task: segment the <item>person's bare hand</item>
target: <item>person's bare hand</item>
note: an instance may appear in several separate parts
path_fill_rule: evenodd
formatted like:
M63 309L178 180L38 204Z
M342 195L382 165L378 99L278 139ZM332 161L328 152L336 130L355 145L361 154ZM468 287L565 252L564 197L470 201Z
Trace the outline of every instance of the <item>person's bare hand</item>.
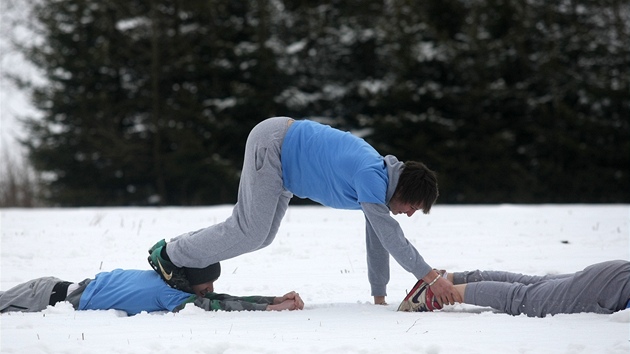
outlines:
M288 310L292 311L293 310L297 310L302 309L297 307L296 302L292 299L288 299L278 304L268 305L267 307L267 311L279 311Z
M298 309L300 310L304 308L304 303L299 294L300 293L294 292L296 291L292 291L280 297L278 297L274 298L274 305L281 305L288 301L294 303L294 308L290 308L290 311L291 310Z
M447 280L441 277L430 287L436 299L441 305L448 304L452 305L458 302L462 302L463 300L451 282Z

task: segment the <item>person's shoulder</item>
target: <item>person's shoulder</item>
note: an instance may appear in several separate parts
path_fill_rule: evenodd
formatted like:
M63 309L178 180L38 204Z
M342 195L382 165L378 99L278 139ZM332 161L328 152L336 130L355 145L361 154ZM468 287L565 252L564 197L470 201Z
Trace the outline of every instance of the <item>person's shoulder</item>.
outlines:
M160 276L154 271L152 270L128 269L117 268L110 271L100 273L96 276L110 276L121 277L134 278L151 279L155 278L161 280Z
M111 273L126 273L133 274L131 273L140 274L148 274L152 273L159 276L154 270L130 269L117 268L110 271L108 272Z
M338 130L331 125L324 122L317 121L315 120L305 119L301 119L299 120L295 120L292 124L291 126L295 125L300 128L303 129L328 130L328 129L333 130Z

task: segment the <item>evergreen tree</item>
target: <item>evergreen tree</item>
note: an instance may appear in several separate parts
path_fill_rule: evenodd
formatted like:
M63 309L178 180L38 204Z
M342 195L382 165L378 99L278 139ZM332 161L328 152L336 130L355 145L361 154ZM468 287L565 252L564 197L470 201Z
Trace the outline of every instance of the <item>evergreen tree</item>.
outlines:
M36 168L50 178L51 200L61 205L202 204L234 202L246 137L251 128L263 119L277 115L320 119L363 136L383 154L393 154L404 160L422 160L440 173L441 202L627 202L630 195L629 89L630 85L630 6L620 0L574 1L553 4L540 0L329 1L175 0L144 1L42 0L34 13L42 41L28 51L29 56L46 74L49 84L34 91L34 102L44 113L44 119L29 119L30 139L26 142Z
M283 76L275 74L275 63L264 45L266 38L265 21L258 20L264 11L255 1L108 1L63 0L42 2L34 11L42 29L43 45L31 48L29 54L33 61L46 72L49 85L34 91L34 102L46 114L43 120L30 120L28 124L32 138L28 143L32 160L40 171L51 172L51 200L62 205L172 204L226 203L234 200L244 142L247 133L255 123L275 113L273 98Z
M413 50L409 48L397 86L402 93L389 93L383 97L386 115L374 119L375 134L370 138L376 145L405 159L420 157L441 172L442 202L609 202L629 200L630 183L625 170L630 158L628 146L630 103L627 98L629 58L628 41L628 6L616 1L581 1L558 5L545 2L495 1L428 1L412 5L417 8L399 13L407 17L416 16L418 20L405 20L400 23L426 24L426 28L411 43L425 43L415 63Z

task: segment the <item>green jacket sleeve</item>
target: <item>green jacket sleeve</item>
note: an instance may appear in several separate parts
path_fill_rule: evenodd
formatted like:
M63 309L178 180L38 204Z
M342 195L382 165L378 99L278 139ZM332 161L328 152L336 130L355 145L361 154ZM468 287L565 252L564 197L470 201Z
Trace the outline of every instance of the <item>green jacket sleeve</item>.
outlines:
M188 303L192 303L196 306L208 311L216 311L220 310L225 311L265 311L268 304L273 304L274 297L254 296L241 297L233 296L226 294L210 293L205 295L205 297L200 297L193 295L175 309L174 312L177 312L184 308Z

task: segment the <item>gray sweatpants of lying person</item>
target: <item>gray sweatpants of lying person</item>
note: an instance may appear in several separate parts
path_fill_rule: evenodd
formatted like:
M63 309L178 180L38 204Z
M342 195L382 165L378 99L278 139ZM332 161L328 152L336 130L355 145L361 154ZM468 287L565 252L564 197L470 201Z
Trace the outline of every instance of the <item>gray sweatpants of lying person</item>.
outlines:
M595 264L587 267L583 270L572 274L537 276L533 276L497 271L483 271L457 272L453 273L453 284L460 284L467 283L464 300L468 304L491 307L512 315L526 314L531 317L539 317L563 313L574 313L587 312L609 314L626 308L630 297L630 261L617 260Z
M55 277L40 277L17 285L6 291L0 291L0 313L11 312L38 312L44 310L50 305L54 305L51 301L56 297L52 297L56 285L65 281ZM64 293L57 296L55 302L64 301L69 301L76 310L78 308L81 295L91 280L92 279L86 279L76 284L68 282L64 282L69 285L64 289Z
M44 310L49 304L50 299L54 286L63 280L53 277L43 277L20 284L6 291L0 292L0 313L17 311L24 312L38 312Z

